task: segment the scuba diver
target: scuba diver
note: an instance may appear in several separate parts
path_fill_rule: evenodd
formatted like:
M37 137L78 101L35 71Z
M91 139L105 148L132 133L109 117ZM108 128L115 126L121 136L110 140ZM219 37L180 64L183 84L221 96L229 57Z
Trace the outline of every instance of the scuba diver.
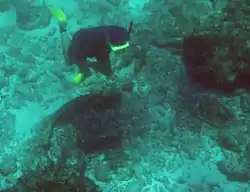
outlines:
M79 72L73 79L73 83L78 84L86 78L91 75L90 68L108 77L112 77L112 67L109 54L112 52L118 52L125 49L129 47L130 34L132 33L133 22L130 23L128 29L114 25L103 25L96 27L88 28L84 28L80 29L74 33L72 38L72 40L67 32L67 21L66 17L64 13L61 9L50 6L47 5L52 14L56 17L58 21L64 58L67 65L71 66L75 64L78 66ZM97 61L94 64L93 61Z

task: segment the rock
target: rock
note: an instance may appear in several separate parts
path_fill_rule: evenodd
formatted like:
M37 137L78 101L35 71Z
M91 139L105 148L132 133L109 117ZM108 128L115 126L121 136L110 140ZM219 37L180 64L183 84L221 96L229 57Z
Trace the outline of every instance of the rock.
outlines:
M220 146L221 147L230 151L238 153L242 152L245 147L246 143L250 142L249 141L249 137L245 130L244 131L242 127L232 126L232 128L224 129L220 130L219 134L218 135L217 141Z
M87 177L85 177L84 180L84 191L89 192L87 191L92 192L101 192L100 188L94 183L94 181Z
M142 191L145 185L145 183L141 180L137 180L139 181L133 182L128 183L128 186L127 184L124 191L129 191L127 192L135 191L133 192L137 191L140 192L138 191Z
M17 5L13 5L16 7L17 11L17 25L20 29L25 30L31 30L48 26L51 18L51 15L49 11L44 7L38 7L32 6L27 2L23 3L23 1L19 1L22 2Z
M227 75L222 65L219 57L216 52L216 48L218 47L219 42L223 41L223 38L216 38L212 36L206 35L208 36L196 36L192 35L184 37L183 42L183 57L186 70L191 83L196 87L203 90L209 90L215 92L219 92L227 95L233 94L234 90L233 83L227 80Z
M219 134L218 143L220 146L221 147L225 149L239 153L241 150L239 146L238 147L237 142L236 140L231 138L227 135L225 135L221 134L220 136Z
M224 127L234 120L235 117L234 116L232 112L226 107L220 103L215 99L214 99L207 97L202 97L199 101L198 105L197 114L197 118L215 127L221 128Z
M243 156L245 160L245 165L249 171L250 169L250 141L248 141L245 147L243 152Z
M5 155L0 163L1 167L0 165L0 174L4 175L2 176L7 176L16 172L17 170L17 165L16 158L13 156Z
M123 181L129 181L133 176L134 171L132 167L133 166L126 166L128 167L118 169L118 170L117 174L119 175L119 179Z
M10 0L0 0L0 12L8 11L10 8Z
M248 94L243 94L242 96L241 94L240 100L240 104L241 108L244 113L250 113L250 95Z
M8 85L7 80L6 82L6 78L5 71L0 69L0 88L2 89Z
M96 165L95 170L94 168L94 173L96 180L103 182L110 182L112 179L112 175L109 168L108 164L104 162L104 163Z
M232 165L228 165L228 164L222 161L220 161L216 163L218 170L224 175L226 176L229 181L246 182L246 183L249 182L250 178L249 174L247 172L244 168L244 167L237 166L239 167L233 167Z

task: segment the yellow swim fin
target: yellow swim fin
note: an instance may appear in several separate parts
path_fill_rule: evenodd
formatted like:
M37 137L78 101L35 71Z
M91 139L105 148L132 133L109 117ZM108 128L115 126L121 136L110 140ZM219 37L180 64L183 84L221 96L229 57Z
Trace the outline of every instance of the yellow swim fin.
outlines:
M60 8L55 7L51 5L48 5L48 4L44 2L45 6L49 9L53 16L55 16L58 20L60 22L65 22L65 23L67 22L67 18L63 10Z
M83 74L82 73L78 73L72 80L72 83L78 85L76 84L80 84L83 78Z

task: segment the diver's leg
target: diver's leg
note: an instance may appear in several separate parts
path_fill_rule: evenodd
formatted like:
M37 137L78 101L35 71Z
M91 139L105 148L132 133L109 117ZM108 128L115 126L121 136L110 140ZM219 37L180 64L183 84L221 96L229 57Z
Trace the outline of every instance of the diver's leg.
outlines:
M71 65L73 64L68 55L68 49L70 45L71 41L70 35L68 34L67 29L67 19L65 14L62 9L58 8L48 4L46 0L43 1L44 6L46 6L53 16L55 16L58 22L60 34L61 44L64 57L65 62L67 65Z
M110 60L109 56L107 56L105 57L96 59L98 60L97 64L96 62L94 66L93 64L93 69L98 72L99 72L108 77L110 77L112 74L112 69Z
M73 64L70 59L68 55L68 49L70 45L71 40L70 36L67 31L66 29L67 25L67 23L65 23L59 22L60 37L61 41L62 50L65 62L68 65L73 65Z

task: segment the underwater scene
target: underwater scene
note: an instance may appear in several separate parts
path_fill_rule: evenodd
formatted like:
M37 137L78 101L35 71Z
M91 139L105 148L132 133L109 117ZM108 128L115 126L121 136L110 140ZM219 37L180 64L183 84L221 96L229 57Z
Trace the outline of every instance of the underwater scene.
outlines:
M250 10L250 0L56 0L0 0L0 156L0 192L250 192Z

